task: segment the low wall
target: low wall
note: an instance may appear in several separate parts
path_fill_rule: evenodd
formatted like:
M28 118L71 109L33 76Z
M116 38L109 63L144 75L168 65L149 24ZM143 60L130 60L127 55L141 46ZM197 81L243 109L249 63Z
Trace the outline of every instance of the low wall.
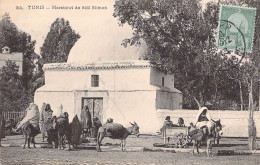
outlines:
M218 110L210 110L210 113L212 117L212 119L216 120L220 119L223 126L223 136L228 137L248 137L248 119L249 115L248 111L232 111L224 110L226 111ZM175 123L177 124L178 120L178 118L182 117L184 119L185 123L186 126L190 126L188 125L195 120L195 116L197 115L198 110L172 110L174 111L166 110L157 110L157 116L161 123L163 124L163 120L164 121L166 116L171 116L171 120ZM257 137L260 137L260 114L259 110L254 112L255 126L256 124Z

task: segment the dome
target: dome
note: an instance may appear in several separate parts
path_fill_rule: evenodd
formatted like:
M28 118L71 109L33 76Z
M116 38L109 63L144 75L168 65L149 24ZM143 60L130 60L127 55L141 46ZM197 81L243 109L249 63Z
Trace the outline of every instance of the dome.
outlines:
M124 25L123 27L118 25L118 20L112 16L114 11L113 4L115 3L111 3L107 10L98 13L94 18L89 15L85 16L85 21L80 25L80 29L75 29L75 31L79 33L81 37L75 44L69 53L68 62L90 62L112 60L125 60L129 59L132 60L136 60L140 58L144 54L146 47L144 43L140 46L130 46L124 47L121 42L125 39L131 38L133 33L132 28L128 25Z

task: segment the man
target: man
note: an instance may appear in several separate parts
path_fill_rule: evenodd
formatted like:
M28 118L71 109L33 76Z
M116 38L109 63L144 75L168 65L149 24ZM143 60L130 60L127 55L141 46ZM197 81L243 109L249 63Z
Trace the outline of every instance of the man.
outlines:
M5 138L5 120L3 114L2 110L1 112L0 110L0 147L2 147L1 143L1 139L4 138Z
M47 133L47 139L48 137L48 130L53 129L53 125L52 116L53 111L51 109L50 104L43 103L43 105L41 111L41 121L40 119L41 126L42 138L43 138L42 142L44 142L44 139L46 136Z
M96 137L98 132L98 130L102 125L102 124L98 118L98 117L95 116L93 119L93 131L92 132L94 137Z
M198 113L195 119L195 123L194 121L196 127L200 129L201 128L206 126L208 129L208 133L211 134L211 129L210 129L212 126L213 125L211 117L207 108L206 107L202 107L198 112ZM206 130L202 130L204 131L205 134L206 132Z
M171 121L170 116L167 116L165 119L164 124L163 122L163 127L169 127L173 126L173 122Z
M170 116L166 116L165 120L161 129L160 130L163 134L164 132L164 131L166 127L170 127L174 126L173 122L171 121Z

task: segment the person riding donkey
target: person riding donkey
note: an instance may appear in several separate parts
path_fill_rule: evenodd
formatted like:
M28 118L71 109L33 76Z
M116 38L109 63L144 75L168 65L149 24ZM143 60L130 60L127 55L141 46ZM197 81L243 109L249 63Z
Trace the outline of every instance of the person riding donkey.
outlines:
M17 132L26 122L29 122L35 129L39 134L40 132L39 121L40 117L40 113L37 105L33 103L30 103L29 107L26 110L26 115L23 120L19 123L15 131Z
M211 116L209 112L207 107L204 107L200 108L194 122L196 127L203 130L203 131L205 134L208 129L208 133L210 136L211 132L211 129L209 128L211 128L213 124L213 119L212 121Z

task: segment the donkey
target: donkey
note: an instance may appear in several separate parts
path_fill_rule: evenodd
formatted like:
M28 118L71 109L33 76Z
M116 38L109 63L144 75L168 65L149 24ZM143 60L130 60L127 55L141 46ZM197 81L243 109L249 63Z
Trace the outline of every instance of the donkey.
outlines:
M25 142L23 148L24 150L25 148L27 140L28 142L28 148L30 148L30 142L32 142L34 147L35 148L36 148L35 143L35 136L36 136L41 132L36 128L31 124L32 123L27 122L25 123L24 123L22 127L22 131L25 136Z
M124 128L121 124L113 123L109 123L105 124L101 127L98 130L97 141L97 145L96 149L99 153L101 150L100 146L102 141L105 136L114 139L120 139L121 141L121 150L124 151L126 150L126 138L131 134L133 134L137 136L138 138L139 134L139 127L134 121L134 124L130 123L133 126L126 128Z
M64 148L63 144L65 140L64 141L64 136L65 136L67 141L68 141L69 146L69 150L71 150L71 145L70 147L71 141L71 130L70 128L68 116L69 116L67 112L64 112L64 116L59 116L61 117L56 118L56 116L53 117L54 122L53 125L54 129L56 129L58 134L58 148L59 150L64 149Z
M220 120L214 121L212 119L213 123L213 124L211 128L207 128L212 130L210 135L207 130L206 132L205 129L201 130L202 129L198 129L191 123L189 131L189 135L193 141L193 150L192 154L194 155L194 150L196 145L197 152L199 155L199 151L198 148L200 144L202 141L206 141L207 143L207 156L209 157L212 152L212 143L213 143L215 139L218 134L222 135L223 134L222 130L222 126Z

